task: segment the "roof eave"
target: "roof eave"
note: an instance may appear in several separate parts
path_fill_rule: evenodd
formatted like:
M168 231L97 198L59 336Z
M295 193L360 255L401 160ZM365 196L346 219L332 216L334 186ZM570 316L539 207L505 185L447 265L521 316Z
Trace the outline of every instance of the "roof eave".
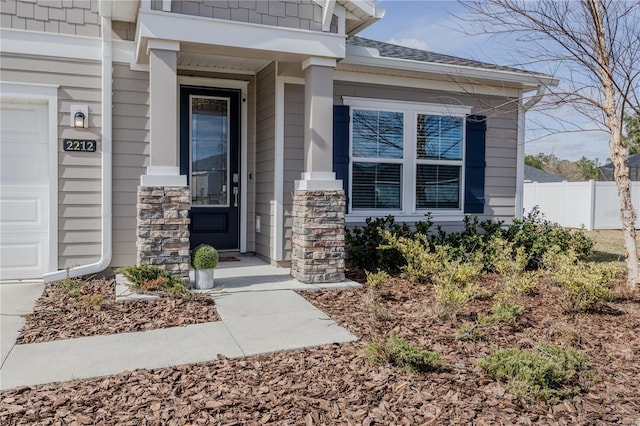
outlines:
M425 62L407 59L384 57L369 57L350 54L347 49L347 56L340 63L350 65L371 66L392 69L400 69L408 71L412 71L444 75L489 81L504 82L520 85L523 91L533 90L542 85L549 87L554 87L559 84L559 80L551 76L544 74L521 72L483 68L450 64L444 64L432 62Z

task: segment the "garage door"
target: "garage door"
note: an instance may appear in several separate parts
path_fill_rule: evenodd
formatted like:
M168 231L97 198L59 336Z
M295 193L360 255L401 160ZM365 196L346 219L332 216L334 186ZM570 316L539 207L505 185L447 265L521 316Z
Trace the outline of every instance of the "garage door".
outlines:
M49 198L49 172L48 113L47 104L38 104L2 101L1 105L0 148L0 280L41 278L48 268Z

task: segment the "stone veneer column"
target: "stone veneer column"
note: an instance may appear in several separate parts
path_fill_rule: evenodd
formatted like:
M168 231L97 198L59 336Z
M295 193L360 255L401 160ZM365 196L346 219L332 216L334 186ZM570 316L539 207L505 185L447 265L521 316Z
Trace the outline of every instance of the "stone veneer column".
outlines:
M295 190L293 198L292 257L291 275L304 283L320 283L339 282L344 279L344 261L345 255L344 224L346 203L341 181L335 179L335 174L332 170L333 148L333 70L336 64L335 59L310 57L303 61L302 67L305 73L304 171L300 180L295 181Z
M189 227L190 193L188 187L178 186L139 186L137 196L137 265L157 265L187 280L189 276L190 258Z
M291 275L303 283L322 283L339 282L344 280L345 259L344 220L346 202L344 190L295 190L293 198L292 259Z

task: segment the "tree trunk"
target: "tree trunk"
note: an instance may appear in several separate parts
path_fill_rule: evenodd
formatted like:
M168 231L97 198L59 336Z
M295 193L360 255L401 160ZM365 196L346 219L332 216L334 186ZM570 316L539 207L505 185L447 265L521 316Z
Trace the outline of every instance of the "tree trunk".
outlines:
M614 167L614 176L618 191L620 206L620 215L624 238L626 252L627 278L627 283L631 289L635 289L640 281L638 259L636 241L636 213L631 201L629 171L626 148L622 140L621 132L612 132L610 143L610 148L613 155L612 160Z
M608 48L604 22L598 0L589 0L586 4L594 22L597 51L597 61L600 68L600 80L603 87L604 103L602 107L605 114L605 123L610 133L609 145L612 156L612 162L614 166L614 178L617 186L620 205L620 214L626 250L627 280L628 286L633 290L637 287L640 277L638 266L638 259L636 243L636 214L631 201L630 184L627 151L622 135L622 112L619 117L616 102L612 68L612 53Z

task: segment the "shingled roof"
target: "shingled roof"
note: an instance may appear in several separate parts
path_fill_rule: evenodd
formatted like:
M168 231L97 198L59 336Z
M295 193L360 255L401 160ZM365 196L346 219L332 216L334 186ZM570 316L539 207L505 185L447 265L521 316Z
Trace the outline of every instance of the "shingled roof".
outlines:
M482 62L428 51L396 45L355 36L347 39L347 45L378 49L380 57L418 61L428 63L432 63L461 66L485 69L505 71L529 74L534 74L525 70Z
M543 183L556 182L561 182L568 179L560 176L550 173L544 171L525 164L524 169L524 181L530 181Z

